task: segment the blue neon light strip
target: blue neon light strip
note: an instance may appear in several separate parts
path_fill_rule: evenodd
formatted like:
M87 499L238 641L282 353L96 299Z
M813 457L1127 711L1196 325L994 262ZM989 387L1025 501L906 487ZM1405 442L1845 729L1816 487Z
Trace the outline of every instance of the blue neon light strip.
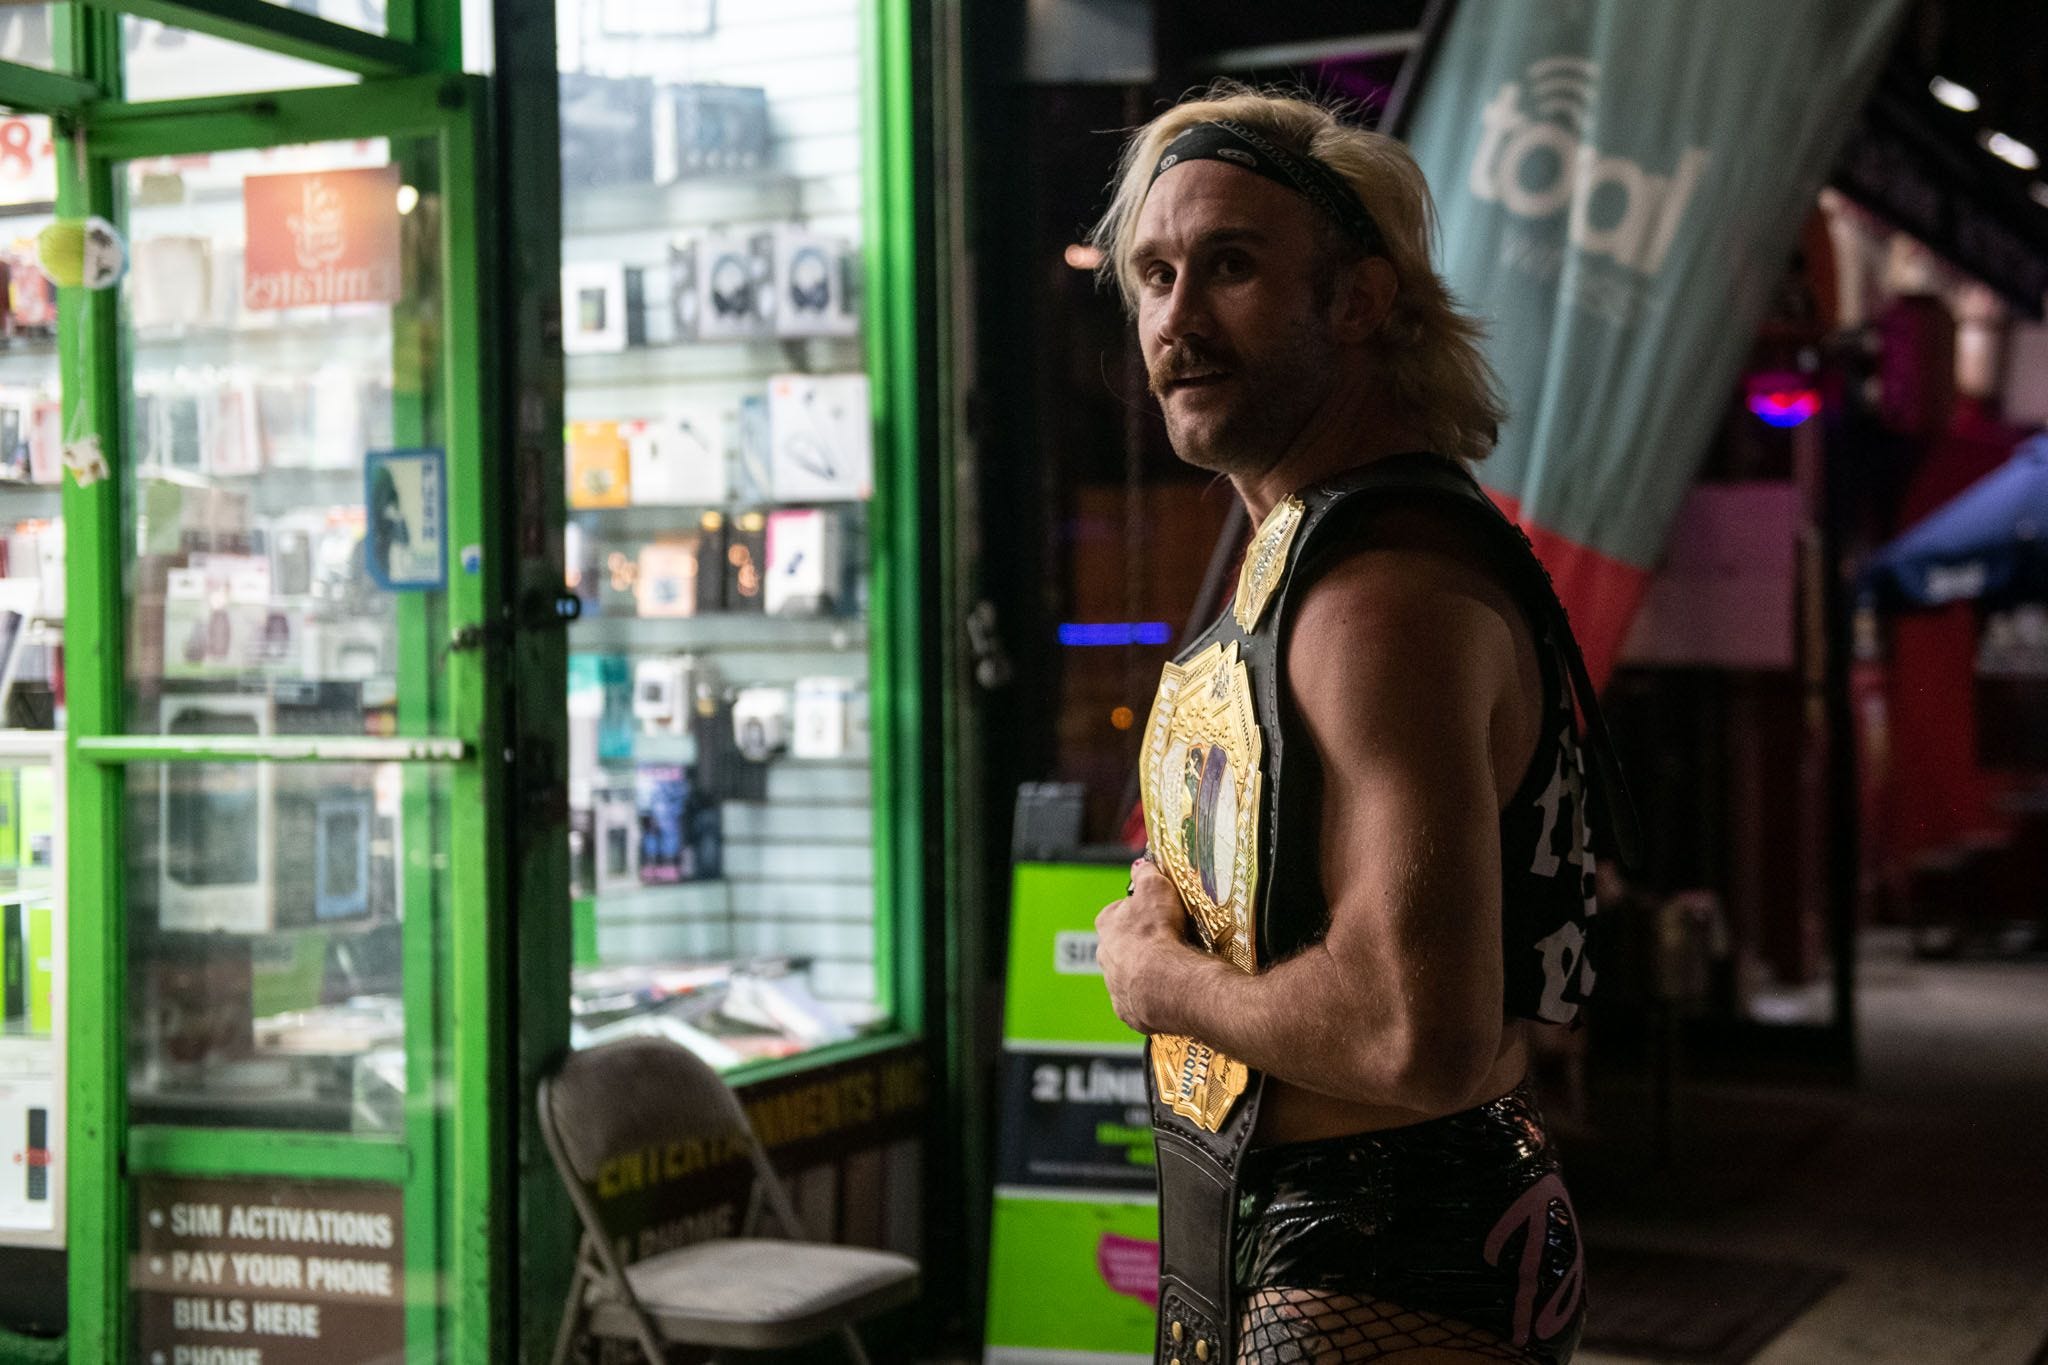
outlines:
M1170 643L1170 630L1166 622L1119 622L1115 623L1062 623L1058 629L1060 644L1067 646L1089 647L1096 646L1163 645Z

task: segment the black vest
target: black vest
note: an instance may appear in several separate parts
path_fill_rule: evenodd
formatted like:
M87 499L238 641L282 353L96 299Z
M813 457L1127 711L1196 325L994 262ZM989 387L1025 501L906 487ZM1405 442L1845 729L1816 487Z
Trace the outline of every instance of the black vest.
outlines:
M1257 966L1262 970L1321 939L1329 919L1320 875L1320 763L1293 707L1283 670L1293 610L1326 567L1371 544L1372 517L1396 505L1428 505L1475 528L1490 571L1508 588L1535 634L1546 689L1542 739L1517 791L1501 815L1504 1015L1571 1024L1595 977L1586 949L1594 907L1587 776L1574 707L1585 715L1609 832L1625 861L1634 858L1634 818L1590 684L1562 608L1525 535L1497 509L1462 466L1431 453L1388 456L1296 495L1298 522L1284 546L1263 527L1250 548L1238 600L1174 660L1179 669L1220 644L1244 661L1261 744L1256 891L1252 911ZM1236 1324L1231 1265L1238 1165L1256 1124L1264 1077L1256 1071L1216 1132L1185 1119L1160 1098L1161 1083L1148 1065L1159 1165L1162 1243L1159 1362L1196 1359L1195 1343L1207 1342L1208 1360L1235 1360ZM1244 594L1263 577L1268 589L1248 612ZM1189 774L1190 804L1198 780Z

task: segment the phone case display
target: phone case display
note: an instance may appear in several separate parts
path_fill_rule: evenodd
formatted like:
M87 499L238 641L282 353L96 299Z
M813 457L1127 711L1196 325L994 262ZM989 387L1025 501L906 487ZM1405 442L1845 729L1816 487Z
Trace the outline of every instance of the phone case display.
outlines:
M0 248L0 285L4 285L4 311L0 311L0 323L7 337L31 340L54 338L57 324L56 288L39 266L37 245L32 236L13 239Z
M579 1035L592 1040L609 1028L671 1030L715 1060L780 1054L844 1034L846 1011L872 1019L873 954L856 933L818 933L873 912L867 684L871 626L863 617L876 458L863 331L861 82L857 10L778 22L764 12L728 22L722 7L694 32L633 39L593 20L565 31L564 122L565 186L564 316L570 354L565 460L571 523L564 546L569 586L584 607L571 629L571 868L605 970L713 972L683 1006L672 992L631 1006ZM730 1012L716 1001L742 978Z
M782 502L863 500L873 494L872 438L867 376L860 374L828 375L776 375L768 385L768 420L770 440L770 482L775 499Z
M276 926L273 878L276 808L272 764L167 764L160 797L161 844L158 917L161 929L239 934L268 932ZM267 736L273 732L272 701L266 696L178 696L164 699L162 733L186 738Z

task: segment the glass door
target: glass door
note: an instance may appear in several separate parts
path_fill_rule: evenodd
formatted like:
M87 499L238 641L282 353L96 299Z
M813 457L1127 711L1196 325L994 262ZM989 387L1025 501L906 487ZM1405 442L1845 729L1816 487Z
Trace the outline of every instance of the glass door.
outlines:
M74 364L96 400L66 438L98 434L107 475L72 491L102 590L73 605L76 815L108 831L102 856L72 880L101 916L73 976L96 973L83 1045L108 1063L76 1073L75 1197L105 1240L72 1258L73 1356L96 1359L264 1358L324 1361L489 1357L503 1120L497 943L500 659L494 473L481 442L487 408L477 130L482 85L458 76L160 106L115 106L87 121L82 198L126 234L127 274L116 288L73 302Z

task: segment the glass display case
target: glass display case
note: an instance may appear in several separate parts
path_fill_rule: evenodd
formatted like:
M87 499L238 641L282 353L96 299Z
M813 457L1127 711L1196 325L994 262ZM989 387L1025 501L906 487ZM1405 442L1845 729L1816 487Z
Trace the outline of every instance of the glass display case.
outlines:
M886 647L873 586L878 423L869 373L876 320L866 231L864 7L858 0L784 0L747 6L559 6L568 581L582 608L569 636L571 867L578 930L572 1038L579 1045L643 1030L680 1038L720 1067L799 1052L888 1024L877 902L876 744L871 725L871 656Z

